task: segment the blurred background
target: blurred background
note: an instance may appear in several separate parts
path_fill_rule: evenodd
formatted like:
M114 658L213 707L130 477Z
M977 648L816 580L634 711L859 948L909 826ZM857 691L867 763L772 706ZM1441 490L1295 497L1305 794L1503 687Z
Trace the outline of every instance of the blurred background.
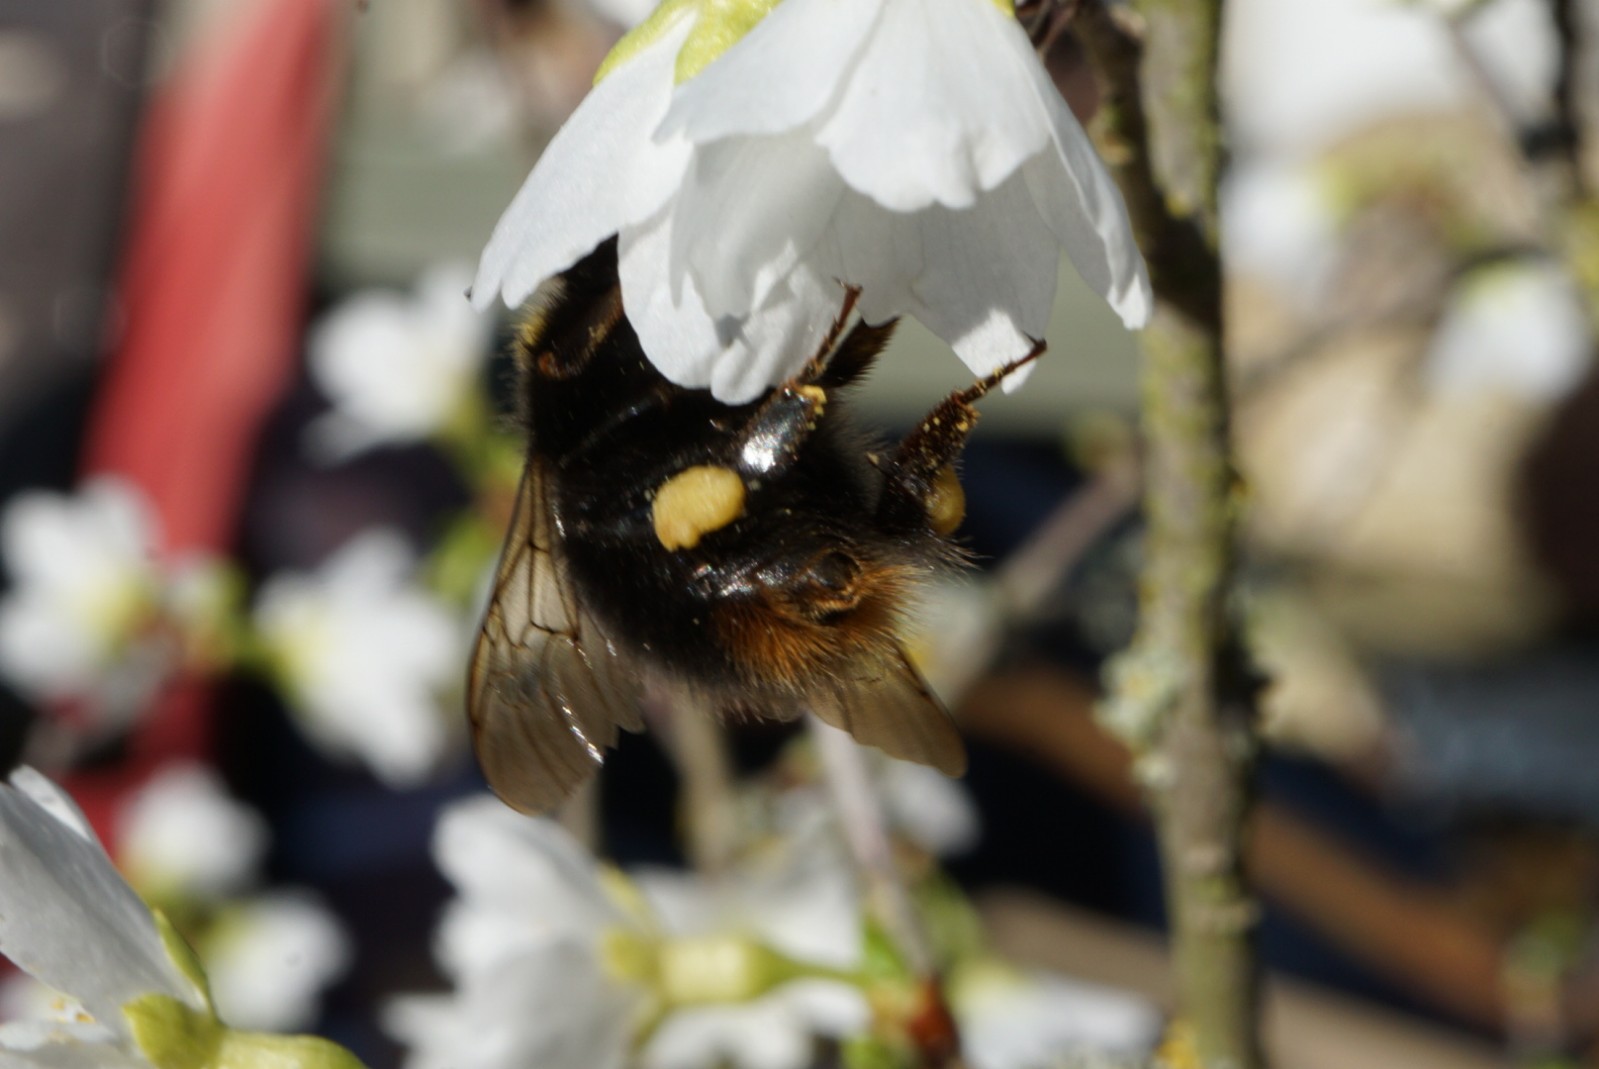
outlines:
M236 1015L268 1027L320 1028L380 1069L402 1057L377 1020L390 995L439 987L430 934L449 889L429 854L437 807L481 788L461 724L459 680L520 460L508 409L507 322L476 318L460 298L493 223L620 33L648 10L640 0L0 0L0 546L9 583L0 616L0 755L63 777L140 890L180 919L218 974L237 957ZM1224 57L1232 158L1224 205L1230 353L1247 544L1241 591L1269 741L1250 863L1267 903L1260 944L1272 976L1268 1029L1281 1066L1599 1066L1599 383L1593 361L1599 286L1599 5L1590 0L1238 0L1229 5ZM917 654L967 732L973 765L964 785L979 826L945 864L1011 956L1163 1001L1162 899L1153 846L1124 748L1095 721L1101 667L1132 635L1139 556L1136 339L1065 269L1045 363L1021 392L989 398L963 470L975 572L930 593ZM637 735L606 765L600 809L606 851L625 862L680 862L671 756ZM859 416L890 436L967 380L959 361L912 324L858 394ZM1090 127L1099 95L1067 27L1047 56L1063 92ZM786 745L785 729L742 724L731 732L738 768L754 773Z

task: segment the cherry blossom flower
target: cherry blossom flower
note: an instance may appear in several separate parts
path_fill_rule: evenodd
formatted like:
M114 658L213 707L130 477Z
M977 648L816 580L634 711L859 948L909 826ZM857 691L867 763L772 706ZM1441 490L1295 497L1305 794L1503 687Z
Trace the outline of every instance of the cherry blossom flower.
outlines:
M422 275L412 296L380 290L360 292L339 304L314 326L309 337L309 370L314 381L333 403L333 409L308 428L308 448L318 457L333 462L377 446L415 442L440 434L468 405L489 352L489 321L473 312L462 297L470 279L466 268L445 264Z
M439 961L456 988L449 996L412 996L390 1006L389 1030L411 1045L409 1069L434 1069L465 1064L491 1069L537 1064L544 1069L620 1069L640 1039L639 1063L649 1069L728 1064L744 1069L798 1069L807 1064L812 1034L838 1034L864 1025L867 1011L858 991L823 974L854 967L859 954L860 917L843 865L742 872L715 886L681 874L647 873L632 879L595 864L557 823L514 813L490 797L459 802L442 815L434 846L440 866L459 891L440 926Z
M198 948L209 974L213 1000L220 1014L239 1027L275 1031L309 1028L318 1014L321 993L349 967L353 953L349 937L321 900L301 888L271 891L229 904Z
M83 1010L69 1017L16 1021L0 1027L0 1063L12 1069L72 1066L87 1069L143 1069L180 1064L202 1069L266 1069L271 1066L311 1069L357 1069L359 1063L345 1050L316 1037L280 1037L234 1031L213 1012L207 981L192 953L161 916L152 913L120 877L72 801L39 773L25 767L0 786L0 856L5 878L0 881L0 952L39 982L65 994Z
M16 495L0 518L0 551L13 584L0 603L0 672L36 701L73 702L73 726L88 736L122 727L143 708L151 692L174 668L216 655L213 639L230 603L231 575L220 561L198 554L160 560L156 519L135 486L110 476L89 480L74 494L34 491Z
M1554 263L1535 262L1497 265L1473 271L1456 286L1430 343L1426 361L1426 380L1440 394L1457 396L1481 390L1497 390L1537 403L1554 403L1574 389L1589 369L1592 360L1593 336L1580 292L1570 276Z
M1161 1017L1151 1005L1133 996L1044 971L1022 972L997 962L981 960L964 965L950 980L950 996L962 1037L963 1053L971 1069L1046 1069L1076 1055L1146 1056L1160 1038Z
M359 535L328 558L314 574L277 574L261 587L253 618L268 660L287 693L310 740L336 754L360 757L384 781L396 786L412 785L434 770L450 752L454 719L440 703L458 685L467 629L445 603L412 583L415 558L399 533L378 528Z
M161 574L154 560L155 523L145 503L129 485L109 478L87 483L76 496L37 491L19 494L8 506L0 523L0 547L13 584L0 607L0 671L31 695L41 699L94 695L121 711L130 711L147 690L152 667L135 640L159 610Z
M118 815L119 860L133 882L154 898L169 893L210 898L236 892L251 883L267 845L266 824L254 810L232 799L215 771L197 764L187 763L165 767L128 799Z
M485 247L473 293L480 308L499 294L512 306L612 233L618 233L623 302L649 357L667 378L732 403L747 401L798 369L839 309L845 284L861 287L861 312L873 321L909 313L944 339L977 374L985 374L1022 355L1046 329L1062 252L1132 328L1144 324L1150 311L1150 286L1115 186L1009 11L988 0L785 0L777 6L686 1L666 4L619 45L595 89L552 141Z

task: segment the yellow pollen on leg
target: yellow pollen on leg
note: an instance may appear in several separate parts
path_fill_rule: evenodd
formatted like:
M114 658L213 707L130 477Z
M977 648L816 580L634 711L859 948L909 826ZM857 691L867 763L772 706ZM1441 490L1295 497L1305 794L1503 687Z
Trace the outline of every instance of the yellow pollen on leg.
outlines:
M930 524L938 535L951 535L960 525L964 518L965 506L964 492L952 464L939 469L925 502L925 506Z
M653 501L652 514L655 532L663 547L670 550L695 547L703 536L724 527L744 513L745 487L738 474L728 468L716 466L694 466L677 473L660 486Z

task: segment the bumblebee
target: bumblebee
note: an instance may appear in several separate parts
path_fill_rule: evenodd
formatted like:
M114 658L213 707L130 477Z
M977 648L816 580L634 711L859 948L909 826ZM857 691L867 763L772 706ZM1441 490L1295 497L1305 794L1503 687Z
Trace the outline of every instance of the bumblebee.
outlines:
M467 703L478 759L495 793L523 812L549 812L593 773L622 730L643 730L639 707L645 688L664 694L682 714L791 720L808 711L883 752L960 775L965 751L949 715L907 659L898 631L913 589L939 570L960 566L962 554L950 539L965 506L952 468L977 417L973 402L1044 347L943 401L896 447L879 451L850 423L843 398L887 344L895 324L850 323L855 294L847 290L839 316L802 372L747 405L727 406L705 391L674 386L651 366L623 310L614 237L539 291L516 343L519 401L528 436L527 464L469 672Z

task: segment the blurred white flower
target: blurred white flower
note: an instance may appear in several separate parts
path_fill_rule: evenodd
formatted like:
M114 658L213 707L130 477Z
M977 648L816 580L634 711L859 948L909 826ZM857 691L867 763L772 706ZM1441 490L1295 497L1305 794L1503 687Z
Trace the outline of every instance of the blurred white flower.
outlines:
M842 282L862 287L861 310L870 321L911 314L945 340L980 376L1023 354L1047 327L1061 253L1133 328L1150 314L1150 287L1119 193L1013 17L991 0L784 0L741 38L756 5L667 4L619 46L610 69L552 142L497 227L483 255L473 293L480 308L499 294L511 305L617 231L623 300L648 356L668 379L741 403L798 370L842 304Z
M892 826L911 841L935 856L944 857L960 854L975 846L981 834L981 823L977 808L968 791L959 782L923 765L886 758L880 764L878 778L885 815Z
M262 586L253 617L267 656L311 740L336 754L359 756L383 781L396 786L413 785L435 769L451 750L453 719L440 704L459 684L466 628L445 603L413 583L414 556L399 533L380 529L362 533L330 556L314 574L279 574Z
M1339 255L1337 208L1331 182L1310 162L1269 158L1233 168L1223 189L1223 254L1230 271L1246 274L1307 309L1315 307L1331 282Z
M1223 80L1237 155L1274 151L1303 157L1388 116L1434 112L1475 102L1478 89L1451 44L1440 13L1423 5L1384 0L1237 0L1226 19ZM1547 103L1558 48L1546 5L1537 0L1489 0L1465 22L1463 33L1523 122L1534 117Z
M1485 390L1499 390L1532 402L1554 402L1569 393L1587 372L1592 359L1593 337L1581 295L1571 278L1555 263L1539 261L1498 265L1474 271L1456 286L1432 337L1426 363L1426 380L1436 392L1455 395Z
M652 873L634 882L596 865L556 822L515 814L491 797L458 802L442 815L434 847L440 866L459 891L440 927L437 956L457 988L452 995L403 998L389 1008L389 1029L412 1046L410 1069L435 1069L464 1064L490 1069L538 1065L543 1069L618 1069L641 1034L650 1034L638 1058L651 1069L728 1064L744 1069L799 1069L808 1062L811 1035L863 1027L867 1013L859 992L840 982L795 977L852 966L859 954L860 920L841 865L831 877L824 868L751 873L711 886L686 876Z
M594 12L617 27L630 29L644 21L657 6L656 0L585 0L586 6Z
M977 961L958 969L949 984L950 997L962 1039L963 1053L971 1069L1049 1069L1070 1056L1084 1054L1134 1056L1147 1055L1160 1038L1161 1018L1154 1008L1139 998L1117 991L1044 972L1022 973L998 962Z
M353 956L349 939L335 917L311 893L295 890L268 893L231 906L199 948L210 978L213 1000L219 1013L238 1027L278 1031L306 1028L315 1021L321 992L344 972Z
M252 881L268 842L265 823L255 811L230 797L214 770L197 764L176 764L162 769L127 800L118 815L118 857L131 882L153 898L172 894L210 899L237 891Z
M142 498L126 483L104 477L85 484L75 496L36 491L17 495L0 518L0 546L13 586L0 604L0 671L36 698L98 696L121 712L136 704L147 688L148 665L139 663L136 641L158 611L162 575L154 559L155 521Z
M419 278L414 295L376 290L359 293L343 301L313 327L308 341L310 374L334 407L307 429L307 444L313 455L326 461L338 461L375 446L416 442L440 433L467 405L488 355L490 322L474 311L464 296L471 276L460 264L434 268Z
M0 1065L8 1069L149 1069L153 1066L275 1065L288 1069L360 1069L349 1052L316 1037L265 1036L228 1029L212 1011L206 978L186 945L121 879L81 813L65 794L33 769L20 768L0 788L0 856L6 877L0 881L0 952L40 983L66 994L58 1013L0 1025Z

